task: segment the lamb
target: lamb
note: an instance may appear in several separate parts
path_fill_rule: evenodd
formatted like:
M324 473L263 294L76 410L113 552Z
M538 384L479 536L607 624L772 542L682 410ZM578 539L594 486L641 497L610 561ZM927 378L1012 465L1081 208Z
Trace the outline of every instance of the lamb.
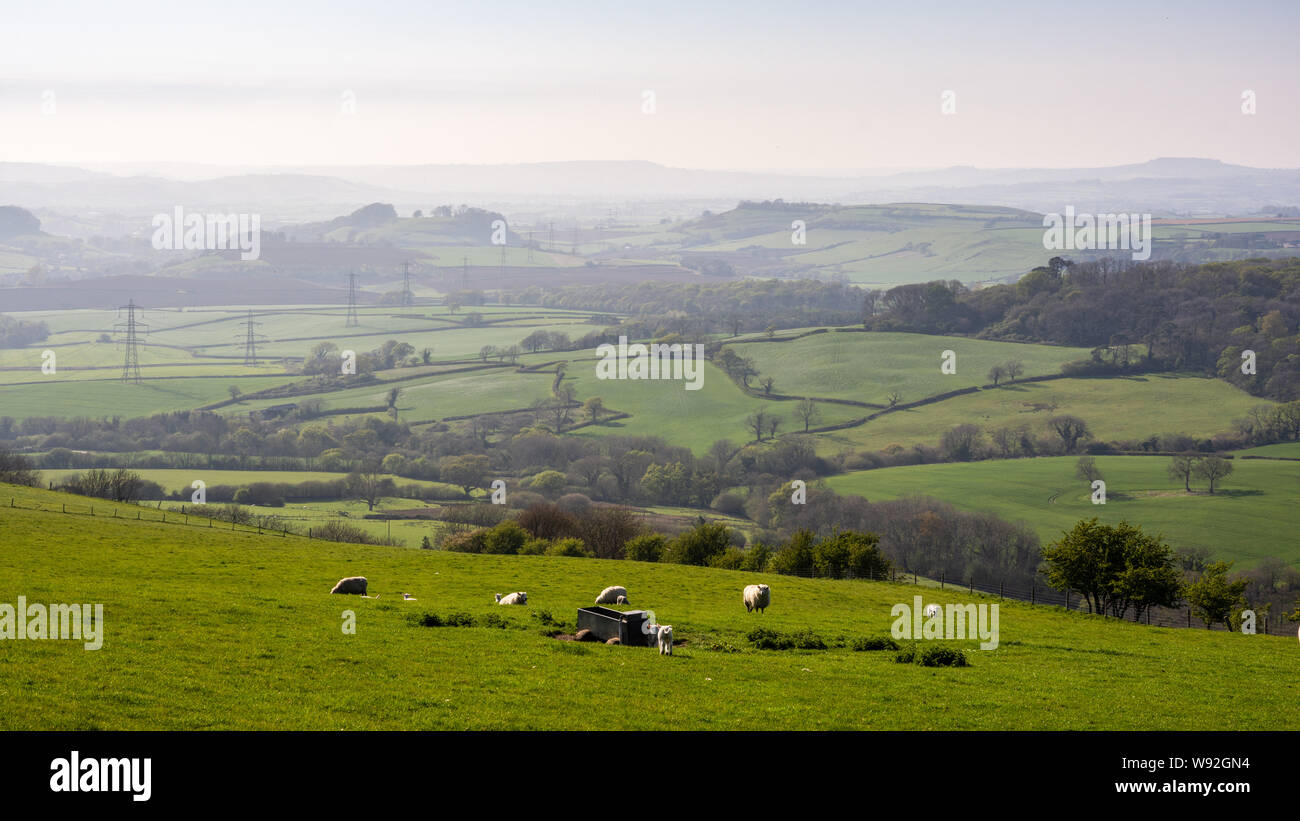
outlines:
M611 586L604 589L595 600L595 604L628 604L627 591L625 587L619 586Z
M508 594L504 596L501 594L495 594L496 603L500 605L525 605L527 602L527 592L519 591Z
M928 618L932 618L940 614L942 611L941 607L937 604L928 604L924 610L924 615Z
M750 585L744 588L743 601L749 613L757 610L761 613L766 607L770 606L771 599L769 586L765 584L760 584L756 585Z
M330 592L332 594L355 594L365 596L367 592L367 578L358 576L344 578L339 581Z
M657 644L661 655L672 655L673 633L673 629L671 625L659 625L657 631Z

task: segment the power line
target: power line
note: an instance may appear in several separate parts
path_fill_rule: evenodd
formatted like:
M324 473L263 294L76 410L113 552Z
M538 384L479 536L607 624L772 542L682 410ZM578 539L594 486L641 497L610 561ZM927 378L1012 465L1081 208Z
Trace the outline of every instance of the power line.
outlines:
M137 336L139 328L143 328L145 333L148 334L148 325L137 320L135 314L138 309L132 298L127 306L121 306L118 310L118 317L124 309L127 313L127 319L123 322L115 323L115 327L123 328L126 336L124 341L125 353L121 381L137 384L141 383L138 353L138 340Z
M253 312L250 307L248 314L248 319L244 322L239 324L246 327L244 361L245 366L257 366L256 343L259 338L266 340L265 336L255 332L255 327L260 327L263 323L253 321Z
M355 327L359 326L359 320L357 310L356 283L356 273L354 271L349 273L348 311L345 323L345 327Z

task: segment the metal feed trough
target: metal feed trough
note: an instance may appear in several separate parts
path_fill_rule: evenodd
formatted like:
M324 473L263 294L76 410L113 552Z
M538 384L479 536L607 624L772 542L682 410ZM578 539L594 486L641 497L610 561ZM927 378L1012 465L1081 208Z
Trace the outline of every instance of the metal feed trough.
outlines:
M617 637L622 645L637 646L651 646L650 637L643 632L643 626L647 621L646 611L638 610L623 612L600 606L578 608L578 630L587 629L604 641Z

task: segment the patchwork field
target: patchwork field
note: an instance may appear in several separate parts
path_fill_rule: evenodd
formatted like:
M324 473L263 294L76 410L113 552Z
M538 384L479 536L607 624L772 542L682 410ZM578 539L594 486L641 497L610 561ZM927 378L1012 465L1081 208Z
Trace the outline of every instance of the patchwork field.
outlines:
M188 527L0 508L0 602L102 602L103 647L89 652L77 641L0 641L0 695L10 702L21 694L26 709L0 711L0 730L166 729L1298 729L1300 718L1290 702L1297 647L1294 640L1198 630L1161 629L960 593L959 600L1000 604L998 648L986 651L965 640L970 668L930 668L895 662L890 652L855 652L839 643L889 633L895 603L958 601L953 593L884 583L808 580L679 566L563 558L486 556L345 545ZM670 658L644 648L566 643L542 634L542 612L572 628L576 610L610 582L627 586L634 605L673 625L679 643ZM754 650L744 635L758 624L781 631L812 630L833 646L825 651ZM421 627L414 618L457 613L505 618L505 627ZM747 614L739 601L742 585L761 580L773 586L773 605L765 615ZM377 599L329 596L338 577L365 574ZM492 593L528 590L527 607L497 608ZM59 494L5 487L27 504L58 502ZM355 635L342 632L348 610L355 615ZM1242 680L1251 681L1251 698L1240 698Z
M1295 541L1296 510L1300 508L1300 463L1235 459L1233 472L1210 496L1203 481L1193 480L1191 493L1167 475L1169 457L1141 456L1099 456L1094 458L1106 484L1107 503L1093 505L1089 483L1075 475L1076 456L896 467L831 476L826 481L831 490L879 501L914 495L937 497L966 510L992 513L1011 521L1025 521L1046 544L1081 519L1094 517L1111 525L1123 520L1142 525L1146 531L1163 533L1173 548L1207 548L1216 559L1233 560L1243 570L1270 556L1292 563L1300 562L1300 545Z

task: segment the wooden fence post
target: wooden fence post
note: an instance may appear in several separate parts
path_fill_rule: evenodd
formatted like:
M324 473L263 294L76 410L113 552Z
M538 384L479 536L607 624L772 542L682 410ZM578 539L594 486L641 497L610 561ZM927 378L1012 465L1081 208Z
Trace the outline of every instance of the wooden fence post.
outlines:
M999 591L999 598L1001 599L1003 598L1003 594L1004 582L1000 580Z

